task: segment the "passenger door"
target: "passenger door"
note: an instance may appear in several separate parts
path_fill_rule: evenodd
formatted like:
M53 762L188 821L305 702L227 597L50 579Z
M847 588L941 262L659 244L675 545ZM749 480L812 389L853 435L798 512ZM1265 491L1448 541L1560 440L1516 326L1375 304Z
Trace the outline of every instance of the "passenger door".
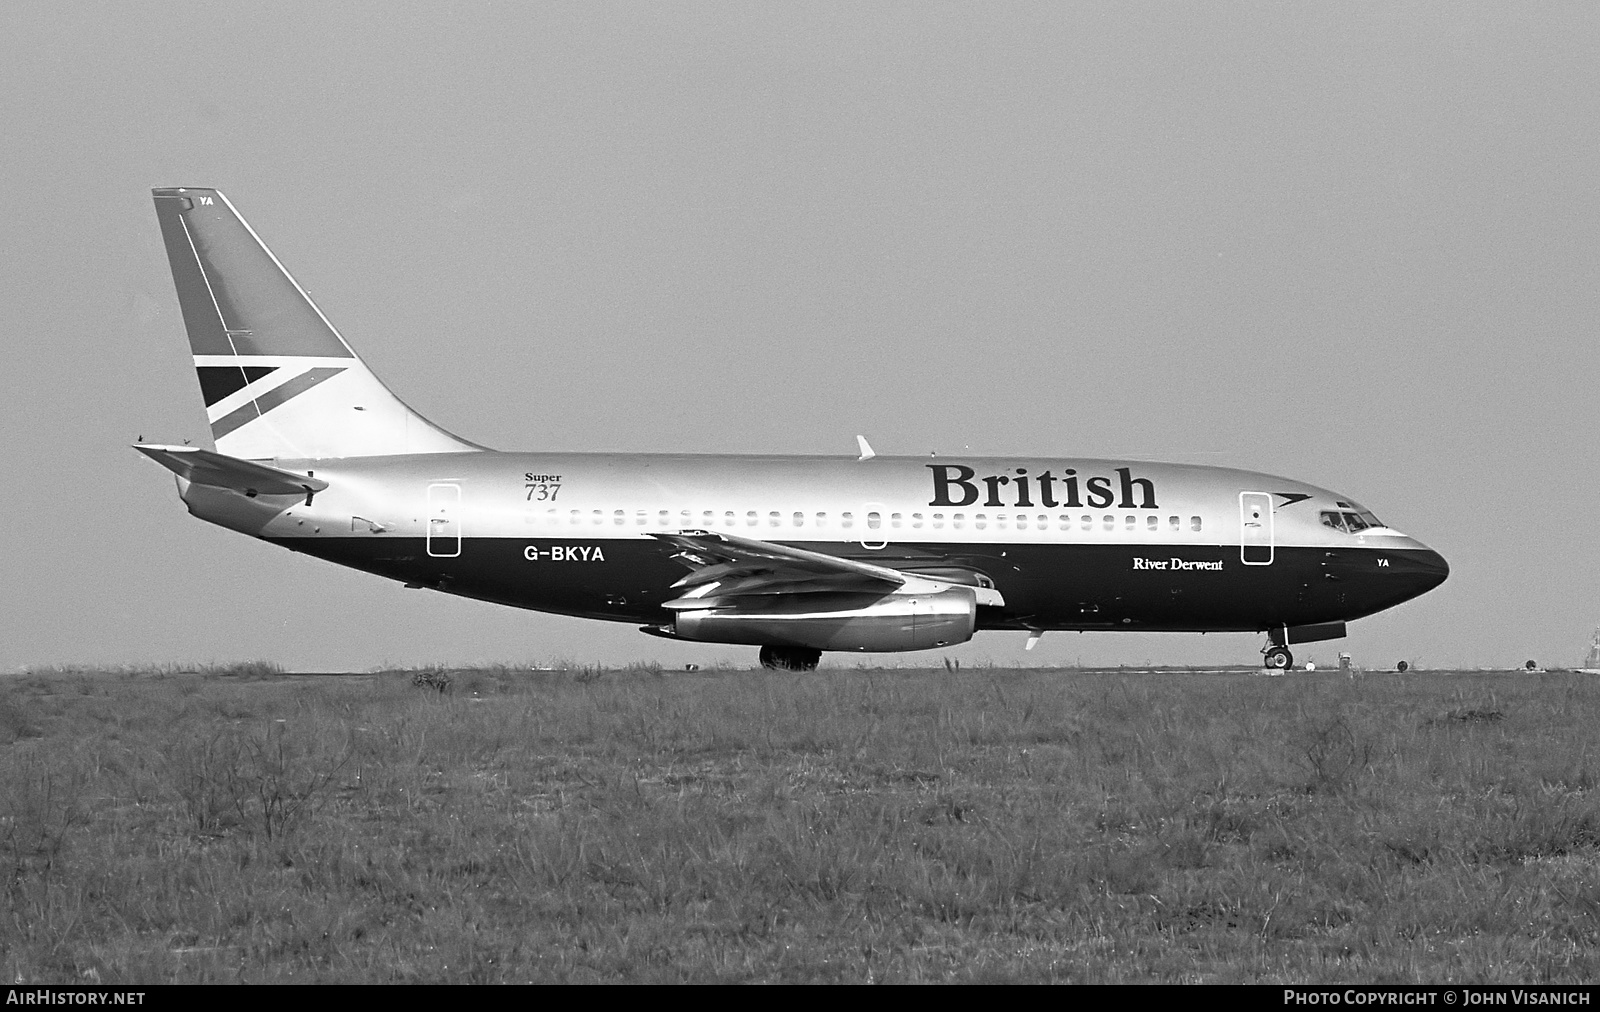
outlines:
M458 557L461 553L461 487L453 483L435 483L428 486L428 513L426 537L427 555L434 557Z
M1241 561L1246 565L1270 565L1274 559L1274 545L1272 497L1269 493L1253 492L1241 492L1240 497Z

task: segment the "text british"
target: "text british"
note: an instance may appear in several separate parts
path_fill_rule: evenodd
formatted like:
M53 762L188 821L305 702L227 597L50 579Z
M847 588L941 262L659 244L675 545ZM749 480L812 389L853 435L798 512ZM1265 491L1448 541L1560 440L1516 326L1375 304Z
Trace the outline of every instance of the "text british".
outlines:
M983 505L990 507L1097 508L1158 509L1155 485L1152 479L1134 477L1129 467L1115 468L1116 478L1100 475L1080 476L1075 468L1066 468L1058 475L1049 469L1031 476L1026 468L1016 468L1012 473L977 476L975 469L960 464L928 464L933 478L933 496L929 506L960 507L975 505L984 496Z

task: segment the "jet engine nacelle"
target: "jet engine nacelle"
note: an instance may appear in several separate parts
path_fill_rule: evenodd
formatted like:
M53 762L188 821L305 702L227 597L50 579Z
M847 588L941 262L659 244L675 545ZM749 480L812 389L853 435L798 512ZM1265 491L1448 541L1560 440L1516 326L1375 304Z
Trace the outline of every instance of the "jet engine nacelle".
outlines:
M955 586L934 593L879 596L855 594L800 594L791 599L774 595L770 603L677 612L673 629L677 637L696 641L796 647L835 651L845 650L887 652L932 649L971 640L976 628L977 595L973 587Z

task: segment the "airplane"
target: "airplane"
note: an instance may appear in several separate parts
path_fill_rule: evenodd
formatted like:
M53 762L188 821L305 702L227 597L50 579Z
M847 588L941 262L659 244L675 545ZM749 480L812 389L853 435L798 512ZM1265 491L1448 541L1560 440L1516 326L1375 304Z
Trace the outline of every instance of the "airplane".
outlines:
M1047 630L1264 632L1263 666L1292 668L1291 646L1343 637L1348 623L1419 596L1446 580L1449 565L1426 545L1389 527L1348 495L1280 477L1220 467L1052 456L1012 459L879 456L858 436L858 454L835 457L494 451L448 432L411 410L371 371L220 190L171 186L151 191L215 447L139 443L133 448L175 473L180 497L195 517L276 545L420 588L521 608L637 625L646 633L683 642L757 645L763 667L795 671L816 669L822 653L938 650L992 629L1027 632L1029 650Z

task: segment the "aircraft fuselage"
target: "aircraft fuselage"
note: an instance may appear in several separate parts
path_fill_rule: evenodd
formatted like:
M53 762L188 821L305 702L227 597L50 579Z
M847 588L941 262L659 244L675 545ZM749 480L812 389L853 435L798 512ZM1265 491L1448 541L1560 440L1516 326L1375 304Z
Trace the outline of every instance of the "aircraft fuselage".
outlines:
M1353 620L1401 603L1441 583L1449 570L1440 556L1411 538L1382 526L1354 532L1327 526L1322 514L1360 510L1347 496L1287 479L1221 467L1074 459L873 458L473 452L271 462L330 483L314 496L256 495L197 484L183 490L193 514L309 555L421 587L517 607L650 626L668 625L675 584L688 571L657 533L696 530L723 532L898 569L990 581L1005 603L979 608L978 629L1256 631Z

